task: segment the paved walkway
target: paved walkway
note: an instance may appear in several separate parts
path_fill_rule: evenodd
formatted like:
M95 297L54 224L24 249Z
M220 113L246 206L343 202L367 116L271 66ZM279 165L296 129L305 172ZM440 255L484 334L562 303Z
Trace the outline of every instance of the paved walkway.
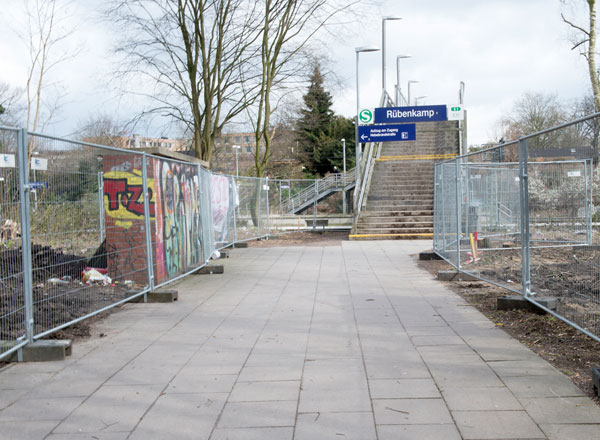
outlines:
M97 328L98 337L75 344L73 356L65 362L13 365L0 372L0 439L122 439L301 440L354 439L361 440L546 439L600 439L600 409L551 366L497 328L482 315L418 267L410 255L426 248L429 242L371 242L344 242L342 246L235 249L225 264L225 275L192 276L177 285L181 298L176 304L133 304L112 315Z

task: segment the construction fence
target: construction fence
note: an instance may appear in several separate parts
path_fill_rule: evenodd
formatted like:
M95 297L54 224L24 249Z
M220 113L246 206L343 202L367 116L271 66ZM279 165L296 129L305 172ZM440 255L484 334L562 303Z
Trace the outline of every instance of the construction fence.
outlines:
M600 205L600 171L597 164L600 117L596 114L507 143L440 163L435 165L434 228L434 251L458 270L515 292L600 342L600 242L598 233L600 214L596 207ZM555 300L557 305L555 311L544 308Z
M152 291L203 267L216 251L242 241L267 237L271 229L271 214L281 212L280 200L293 198L293 194L279 194L280 182L267 179L213 174L194 162L184 162L139 152L57 138L8 127L0 127L0 360L19 352L19 348L58 330Z

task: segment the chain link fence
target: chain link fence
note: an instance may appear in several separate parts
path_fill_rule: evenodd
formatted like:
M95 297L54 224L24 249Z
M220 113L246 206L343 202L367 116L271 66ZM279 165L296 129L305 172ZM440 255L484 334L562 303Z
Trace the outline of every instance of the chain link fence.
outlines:
M269 180L213 174L202 168L199 163L179 161L143 153L57 138L8 127L0 127L0 359L6 358L28 343L160 287L205 266L215 251L235 243L268 236L270 228Z
M437 164L435 170L434 250L458 270L515 292L542 307L548 303L540 299L554 298L557 302L556 310L547 310L600 342L600 246L598 232L600 216L597 212L600 176L597 164L600 120L597 114L497 146Z

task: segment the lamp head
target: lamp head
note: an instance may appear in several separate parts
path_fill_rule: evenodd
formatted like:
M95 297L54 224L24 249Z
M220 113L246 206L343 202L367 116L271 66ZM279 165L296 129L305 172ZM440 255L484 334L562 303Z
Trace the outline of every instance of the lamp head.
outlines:
M365 52L373 52L378 51L381 49L379 47L375 46L359 46L361 47L356 47L355 50L356 53Z

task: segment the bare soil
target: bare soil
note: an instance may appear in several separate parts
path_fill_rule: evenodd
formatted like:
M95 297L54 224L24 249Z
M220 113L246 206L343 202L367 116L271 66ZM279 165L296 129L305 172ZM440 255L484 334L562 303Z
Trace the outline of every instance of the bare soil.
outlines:
M297 231L293 232L283 232L279 234L274 238L248 242L250 247L272 247L298 245L305 246L337 246L341 244L341 242L349 240L349 233L341 231L325 231L321 232L303 231Z
M521 310L497 311L496 306L498 297L514 294L507 290L482 281L453 281L447 283L450 288L479 310L500 328L525 345L560 371L568 376L575 384L600 405L600 399L594 394L591 373L591 368L600 366L600 344L562 321L548 314L544 315ZM429 261L419 261L419 265L435 277L440 270L448 270L453 269L446 261L433 260Z

